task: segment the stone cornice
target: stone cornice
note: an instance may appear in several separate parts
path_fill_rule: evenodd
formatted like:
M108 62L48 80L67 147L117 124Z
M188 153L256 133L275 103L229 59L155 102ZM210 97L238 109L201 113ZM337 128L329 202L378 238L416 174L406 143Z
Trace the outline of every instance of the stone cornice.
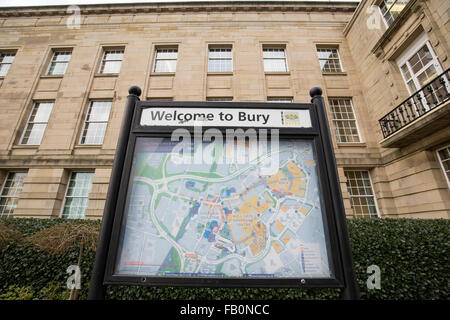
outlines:
M118 4L79 5L81 15L96 15L103 14L107 15L118 14L159 13L192 12L296 12L300 11L307 12L354 12L359 2L351 1L334 2L304 1L284 1L250 2L236 1L206 2L149 3ZM65 16L71 14L66 11L69 6L44 6L40 7L3 7L0 11L0 17L28 17L51 16Z

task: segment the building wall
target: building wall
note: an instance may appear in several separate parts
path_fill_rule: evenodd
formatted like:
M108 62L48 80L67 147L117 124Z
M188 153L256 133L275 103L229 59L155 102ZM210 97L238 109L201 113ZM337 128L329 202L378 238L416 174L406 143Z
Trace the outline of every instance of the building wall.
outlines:
M130 85L138 85L144 90L141 99L168 98L179 101L201 101L214 97L232 97L235 102L264 102L269 97L292 97L295 102L310 102L309 89L317 85L323 88L325 102L330 97L348 97L352 99L362 142L348 145L333 140L346 213L353 216L344 170L351 169L369 169L381 216L449 217L450 208L448 187L434 152L422 147L393 150L379 147L382 138L377 120L407 96L406 89L389 61L369 52L383 32L379 30L372 34L364 26L364 14L355 10L357 3L310 4L300 2L271 5L253 4L206 5L198 8L195 4L90 6L82 7L81 29L69 29L66 24L68 17L64 8L53 7L4 10L0 17L0 49L17 49L15 59L6 77L0 79L0 104L4 111L0 117L0 179L10 170L27 169L28 173L14 216L56 217L60 215L70 173L74 170L91 170L95 171L86 218L98 218L102 215L127 92ZM79 140L89 102L96 99L113 100L105 139L101 146L80 145ZM34 101L55 100L54 106L41 144L35 147L19 145L19 141ZM221 74L207 72L208 44L231 44L233 49L233 73ZM289 71L284 73L264 73L261 47L268 44L285 45ZM176 72L172 74L151 73L156 47L162 45L178 45L178 59ZM328 75L321 72L315 46L324 44L338 46L344 73ZM124 57L119 75L97 74L103 48L125 47ZM72 48L72 55L65 76L45 76L52 49ZM442 52L447 52L446 18L436 0L426 6ZM438 142L448 141L449 134L436 133ZM371 1L362 1L360 8L369 5ZM426 21L418 18L412 15L411 20ZM328 108L328 117L331 125L331 113Z
M401 217L448 218L450 210L450 194L448 185L439 162L436 150L450 143L450 133L448 123L443 128L434 130L426 135L420 135L402 148L383 148L383 137L378 120L410 96L397 64L396 60L422 31L426 34L444 70L448 69L450 65L448 58L449 49L449 22L445 12L449 11L450 5L449 1L429 0L431 1L410 0L399 24L393 25L388 29L382 20L378 20L379 28L368 28L368 21L373 13L372 7L381 1L367 0L361 2L359 8L344 31L350 51L358 68L366 101L370 101L369 112L371 128L376 140L380 142L380 167L384 168L386 176L379 179L387 182L391 191L392 207L387 210L389 215ZM448 102L439 108L447 112L450 107ZM425 118L416 122L419 123L425 121Z

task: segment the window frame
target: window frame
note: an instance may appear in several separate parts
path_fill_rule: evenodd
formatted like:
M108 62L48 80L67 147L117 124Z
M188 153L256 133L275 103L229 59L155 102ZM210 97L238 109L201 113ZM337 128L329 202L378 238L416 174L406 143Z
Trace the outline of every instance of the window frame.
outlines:
M318 45L316 48L316 53L318 57L319 65L322 73L327 74L338 74L345 73L345 71L343 67L342 60L339 51L339 47L337 46ZM321 60L322 61L335 60L337 59L338 60L338 64L340 69L339 71L325 71L320 65ZM319 54L319 50L336 50L337 58L320 58Z
M441 74L443 70L442 66L428 38L427 34L423 32L412 42L409 45L400 55L395 61L396 63L405 85L410 95L415 93L409 88L408 81L413 80L413 82L416 87L416 91L423 88L416 77L432 65L435 67L437 74ZM426 45L433 59L425 66L415 73L411 67L409 61L424 45ZM409 74L410 72L411 78L407 79L402 71L401 67L406 64Z
M60 77L64 76L67 70L69 62L70 62L72 55L73 49L71 48L60 48L56 49L56 48L52 50L52 54L49 61L45 75L48 76ZM50 71L52 70L52 66L58 64L65 64L64 72L61 74L51 74ZM57 54L65 53L69 53L70 51L70 56L68 60L66 61L61 61L55 60L54 62L54 58L58 55Z
M384 0L380 0L377 6L378 8L383 21L386 27L386 28L390 28L391 24L392 26L397 18L396 16L395 19L390 10L393 6L394 7L398 0L394 0L394 1L391 6L388 7ZM385 16L388 12L389 14L392 19L392 21L386 18ZM383 14L382 4L383 5L384 5L386 9L386 12ZM407 0L405 7L409 2L411 0ZM404 8L399 12L399 16L404 9Z
M106 131L108 127L110 116L111 116L112 100L90 100L88 106L85 117L84 118L83 125L80 136L78 145L85 146L85 145L89 146L91 145L94 146L99 146L103 145L104 139L106 135ZM106 123L106 125L105 129L101 143L83 143L82 140L87 138L84 134L88 127L87 124L91 124L89 123ZM109 102L109 105L108 118L106 121L102 120L103 121L99 121L93 120L95 121L87 120L90 115L92 108L93 104L97 102Z
M179 53L179 46L177 45L172 45L174 46L167 45L169 46L155 46L153 64L152 69L152 73L161 74L172 74L176 73L178 63ZM173 71L157 71L158 61L175 61L175 70ZM176 57L175 59L171 58L158 58L158 53L163 50L176 50ZM166 51L169 52L175 52L173 51Z
M18 201L20 197L20 193L22 192L23 186L23 180L26 179L28 172L26 171L8 171L2 184L2 187L0 191L0 202L1 204L1 199L6 198L6 199L11 198L17 199L17 201ZM24 177L22 181L22 185L20 189L19 194L16 196L8 196L3 194L7 181L11 174L16 174L18 173L23 173L24 175ZM16 206L13 211L13 212L6 214L4 212L0 212L0 217L9 217L13 215L15 210L17 206Z
M232 45L217 45L212 44L208 45L208 61L207 72L210 73L233 73L234 71L233 47ZM216 70L210 71L211 61L230 61L231 70ZM228 50L226 51L227 53L229 49L230 57L227 57L211 58L210 53L211 55L211 50Z
M7 50L0 50L0 59L1 57L0 64L0 72L1 70L3 65L8 65L8 67L5 74L3 75L0 74L0 79L6 77L9 72L10 68L14 61L16 56L17 51ZM2 62L4 61L4 57L6 57L7 56L13 56L13 58L11 62Z
M450 144L436 150L437 157L439 161L440 165L444 175L447 182L448 187L450 188L450 179L449 175L448 175L443 163L445 161L443 160L448 160L450 163L450 158L446 159L442 159L439 153L439 152L443 150L448 149L448 150L450 154ZM448 171L449 173L450 171L450 170Z
M95 173L95 171L91 171L87 170L86 171L80 170L73 170L69 172L67 183L67 184L59 216L59 218L66 219L86 219L86 217L85 212L88 207L89 201L89 196L92 191L93 181ZM74 174L76 175L78 173L91 173L92 175L90 188L88 193L86 197L78 196L68 196L69 187L70 187L70 183ZM84 198L88 199L87 205L83 213L83 217L82 218L78 217L75 218L71 217L64 217L64 211L67 201L67 197L72 198Z
M353 103L353 99L350 97L328 97L328 104L330 109L331 117L332 125L333 123L334 134L336 138L336 142L340 144L357 144L364 143L360 130L357 117ZM341 141L341 135L337 135L336 132L341 127L337 127L335 123L337 122L341 122L343 121L352 121L354 122L357 133L358 139L360 141L355 141L349 142L345 141ZM349 105L351 109L353 115L353 119L336 119L334 115L337 113L333 111L333 105L330 100L347 100L350 102ZM348 137L348 134L343 136Z
M381 214L378 205L378 203L375 191L373 185L373 183L370 172L372 170L364 169L353 168L351 169L344 169L344 173L346 180L346 185L347 191L349 195L349 199L353 214L353 218L367 218L367 215L361 214L357 215L353 206L352 202L352 198L364 198L373 197L374 205L376 212L376 216L372 216L368 213L368 218L381 218ZM370 188L372 192L372 195L352 195L348 183L349 179L346 173L348 172L366 172L368 177L368 180L370 184ZM366 188L365 186L356 186L359 188L361 187Z
M291 97L267 97L267 98L266 102L271 103L293 103L294 101L295 100Z
M263 68L264 73L288 73L289 71L289 66L287 56L287 46L284 44L276 45L278 44L263 44L262 47ZM266 61L276 61L274 60L280 61L284 61L285 70L266 70ZM282 50L284 54L284 58L274 58L270 57L268 58L264 57L264 52L267 50Z
M102 50L102 57L100 60L99 66L97 72L97 74L106 75L116 75L120 74L121 68L123 62L125 51L125 47L104 47ZM120 66L118 72L104 72L104 69L107 62L118 62L116 61L120 61ZM122 56L121 60L117 59L106 59L107 54L110 53L114 52L115 53L120 52L121 50Z
M19 143L19 145L24 146L37 146L41 145L45 132L47 126L52 112L54 107L55 101L51 100L47 101L35 101L33 102L33 106L30 112L26 123L23 130ZM25 135L30 124L30 120L37 105L39 105L43 103L51 103L52 107L48 115L48 118L46 122L37 122L34 121L31 123L36 124L43 124L45 123L45 127L43 131L42 135L38 144L34 144L26 143L23 142Z

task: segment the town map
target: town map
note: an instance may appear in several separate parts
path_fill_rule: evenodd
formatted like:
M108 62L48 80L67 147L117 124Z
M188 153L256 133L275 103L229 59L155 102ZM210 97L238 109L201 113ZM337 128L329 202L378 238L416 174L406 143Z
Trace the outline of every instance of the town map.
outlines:
M203 144L201 152L209 153L211 162L180 161L179 155L173 152L176 143L167 138L138 138L130 177L124 221L122 227L119 252L116 267L117 275L206 277L331 278L331 271L324 228L323 210L313 142L309 140L281 139L275 153L271 148L251 161L241 163L228 159L230 148L238 148L238 154L249 154L248 145L230 144L223 142ZM276 157L278 162L276 170L268 173L260 169ZM188 156L193 159L197 151L193 142Z

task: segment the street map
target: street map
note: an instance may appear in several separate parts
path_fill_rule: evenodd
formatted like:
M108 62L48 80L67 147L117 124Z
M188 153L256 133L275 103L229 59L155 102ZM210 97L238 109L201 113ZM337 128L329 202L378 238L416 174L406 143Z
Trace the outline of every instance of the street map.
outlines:
M312 140L280 139L276 153L268 147L266 153L244 163L229 161L230 148L237 148L238 154L249 154L248 145L222 142L203 143L201 153L209 153L209 163L180 162L180 156L172 151L177 144L168 138L137 138L126 204L115 274L122 275L179 277L220 277L331 278L331 270L324 228L323 211L314 150ZM278 168L269 174L261 169L268 161L277 158ZM192 142L190 158L199 152Z

